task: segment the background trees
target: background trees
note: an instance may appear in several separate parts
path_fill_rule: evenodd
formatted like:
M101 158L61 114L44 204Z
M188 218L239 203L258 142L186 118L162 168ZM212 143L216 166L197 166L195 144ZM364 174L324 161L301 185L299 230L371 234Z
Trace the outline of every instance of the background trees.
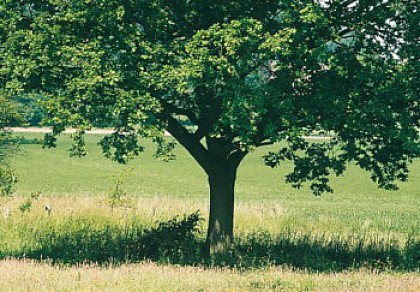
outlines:
M40 1L5 1L0 6L1 69L0 84L9 95L33 93L46 95L46 121L53 125L53 133L46 136L45 145L54 145L56 136L67 126L77 127L79 131L74 137L73 155L86 155L82 134L94 124L115 122L115 132L101 141L105 155L123 163L143 150L138 137L152 138L157 143L157 154L170 159L174 143L164 138L164 129L186 148L208 175L210 188L210 212L208 242L214 247L233 236L234 188L237 168L247 153L260 146L281 142L280 151L267 154L264 158L266 164L275 168L284 160L293 160L295 167L285 180L297 188L307 181L315 194L333 190L327 185L330 173L341 175L350 161L372 173L372 179L385 189L395 189L394 180L407 180L409 163L419 155L419 134L418 62L415 55L418 32L415 23L419 5L414 1L390 1L373 4L369 1L216 1L173 1L155 0L105 1L101 0L71 1L58 0ZM321 143L309 143L302 136L326 133L332 138Z

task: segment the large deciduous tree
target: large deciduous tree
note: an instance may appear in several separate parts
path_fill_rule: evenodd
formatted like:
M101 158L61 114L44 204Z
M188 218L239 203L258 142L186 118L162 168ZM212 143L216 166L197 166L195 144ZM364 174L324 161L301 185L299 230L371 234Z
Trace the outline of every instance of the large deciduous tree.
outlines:
M234 192L237 169L244 157L256 147L283 141L278 152L270 152L263 158L266 164L274 168L285 160L293 160L295 167L285 180L297 188L307 181L315 194L333 190L327 185L330 173L341 175L350 161L372 173L372 179L385 189L395 189L394 180L407 180L409 163L419 155L419 3L413 0L390 0L386 1L348 0L313 1L303 0L270 1L148 0L6 0L0 2L0 87L7 94L41 94L48 97L45 106L48 122L53 125L53 133L46 136L45 144L55 144L55 137L67 126L78 127L72 154L84 155L83 133L94 124L113 123L116 132L101 141L105 155L122 162L142 152L138 137L152 138L156 143L158 155L170 158L173 144L164 139L164 130L168 131L194 158L207 174L210 187L210 216L207 242L212 248L229 241L233 234ZM309 143L303 136L321 132L328 133L331 139L318 143Z

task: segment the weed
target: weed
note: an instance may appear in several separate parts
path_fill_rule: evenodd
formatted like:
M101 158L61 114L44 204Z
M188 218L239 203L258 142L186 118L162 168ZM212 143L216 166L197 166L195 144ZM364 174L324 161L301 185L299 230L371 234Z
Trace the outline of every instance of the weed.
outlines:
M29 212L32 207L32 198L28 198L19 206L19 210L20 210L22 214L28 212Z
M20 204L19 209L20 210L22 214L30 211L32 207L33 203L33 200L36 200L40 197L41 193L42 192L32 192L29 197Z
M0 166L0 196L11 196L13 192L13 187L17 182L17 177L13 171L10 168L6 167Z
M131 173L133 170L132 166L131 168L125 168L121 171L120 171L118 175L114 176L113 177L112 182L113 180L113 187L108 193L107 200L111 207L113 209L118 206L127 205L127 199L126 197L127 193L124 189L123 186L127 178Z

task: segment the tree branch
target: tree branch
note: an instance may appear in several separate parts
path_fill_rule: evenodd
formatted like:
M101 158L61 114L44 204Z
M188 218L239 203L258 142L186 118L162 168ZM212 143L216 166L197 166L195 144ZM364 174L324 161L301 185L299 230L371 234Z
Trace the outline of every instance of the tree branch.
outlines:
M160 100L160 101L165 109L166 112L183 115L187 116L194 124L198 125L199 120L195 117L193 112L189 110L184 108L180 108L166 101L162 100Z
M357 2L359 1L356 0L345 0L347 1L342 1L344 2L339 3L341 7L347 8L348 6Z
M274 143L270 141L261 141L263 142L259 142L257 145L257 147L264 146L273 145Z
M238 149L230 155L229 154L228 160L229 164L236 169L237 169L243 159L248 153L248 151L243 151Z
M342 30L338 32L337 31L337 35L344 38L347 37L355 37L353 36L346 36L346 34L356 31L352 28L346 28Z
M197 124L199 127L196 134L197 138L200 140L208 134L213 128L213 126L217 121L222 112L223 100L222 98L218 97L217 97L214 92L212 95L215 99L212 104L210 108L212 109L198 121L197 120Z
M199 165L208 173L210 166L210 159L208 151L200 142L200 140L197 140L194 135L190 133L174 118L168 114L160 114L157 116L168 123L167 130L180 144L186 148L188 152L192 155Z

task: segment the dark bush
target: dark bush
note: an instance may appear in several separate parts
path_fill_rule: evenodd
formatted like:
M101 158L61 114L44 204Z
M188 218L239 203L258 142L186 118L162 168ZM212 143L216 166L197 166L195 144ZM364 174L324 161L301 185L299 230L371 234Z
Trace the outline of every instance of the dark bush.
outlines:
M192 214L174 218L168 221L157 222L155 227L147 228L130 224L123 226L104 224L98 226L95 222L80 218L73 218L58 229L54 228L35 231L34 235L37 243L35 247L27 247L26 256L33 258L49 258L54 262L69 263L73 264L87 261L99 263L138 261L146 259L163 262L173 262L187 264L195 263L199 257L200 243L198 239L199 223L202 220L200 214L197 212Z

